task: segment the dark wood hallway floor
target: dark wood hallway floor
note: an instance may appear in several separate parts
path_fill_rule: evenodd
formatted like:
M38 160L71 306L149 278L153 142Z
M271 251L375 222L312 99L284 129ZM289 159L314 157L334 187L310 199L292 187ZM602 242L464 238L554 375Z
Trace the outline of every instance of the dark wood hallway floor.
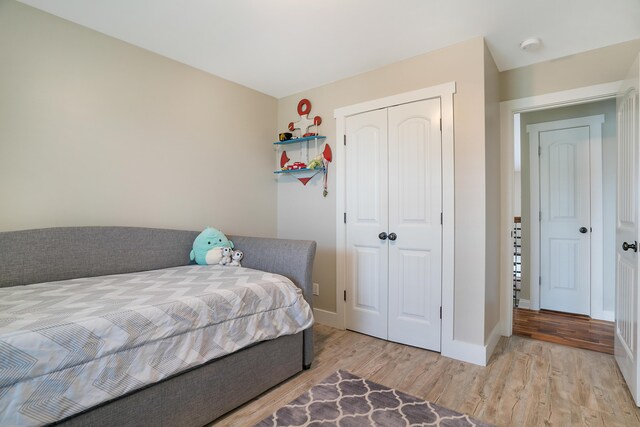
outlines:
M614 354L614 323L606 321L592 319L587 316L563 313L545 310L535 311L518 308L514 308L513 315L513 334L539 340L610 354Z

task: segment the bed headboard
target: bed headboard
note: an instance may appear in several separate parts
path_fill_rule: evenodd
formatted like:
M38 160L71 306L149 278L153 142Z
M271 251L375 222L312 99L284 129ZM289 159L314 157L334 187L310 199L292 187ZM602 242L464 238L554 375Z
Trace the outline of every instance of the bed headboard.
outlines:
M156 269L188 264L191 247L198 232L129 227L62 227L0 233L0 287L4 287L43 282Z
M189 254L198 231L191 231L130 227L62 227L6 232L0 232L0 288L69 279L167 268L189 264ZM243 250L245 256L242 261L242 266L284 275L289 278L302 290L304 297L312 308L312 272L317 242L310 241L234 236L227 236L233 241L236 248ZM304 330L305 365L310 365L313 358L313 343L312 330Z
M0 232L0 287L4 287L77 278L142 271L179 266L189 264L189 254L198 231L192 231L131 227L61 227L8 232ZM316 247L315 242L235 236L229 236L237 248L244 250L243 266L259 269L285 275L303 289L306 299L311 300L310 286L312 265ZM297 260L290 259L295 253Z

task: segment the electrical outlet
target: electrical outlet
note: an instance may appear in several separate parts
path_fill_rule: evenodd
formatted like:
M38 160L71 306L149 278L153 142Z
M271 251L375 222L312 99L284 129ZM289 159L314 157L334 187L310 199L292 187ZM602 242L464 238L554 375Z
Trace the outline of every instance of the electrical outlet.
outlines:
M317 283L313 283L313 295L319 296L319 284Z

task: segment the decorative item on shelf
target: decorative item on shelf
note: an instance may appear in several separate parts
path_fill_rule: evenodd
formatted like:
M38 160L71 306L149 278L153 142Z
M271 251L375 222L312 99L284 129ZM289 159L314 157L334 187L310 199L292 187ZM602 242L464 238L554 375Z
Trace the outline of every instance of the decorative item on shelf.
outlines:
M285 150L281 154L280 162L280 166L281 170L285 170L286 169L286 165L290 160L287 155Z
M292 133L286 132L284 133L280 133L279 136L279 141L287 141L292 139Z
M295 162L291 165L288 165L287 168L289 170L297 170L308 169L306 164L302 162Z
M322 155L318 155L320 156L317 156L309 162L308 166L308 169L319 169L322 167L323 167Z
M332 160L332 154L330 146L324 143L324 148L320 152L318 142L327 138L319 135L319 126L322 122L321 116L315 116L312 120L308 116L311 110L311 102L307 99L302 99L298 104L297 109L300 119L296 122L289 123L288 128L292 133L285 132L279 134L279 140L274 144L278 153L280 145L300 144L299 149L300 153L299 160L292 163L285 149L278 156L279 170L275 171L276 174L281 174L294 173L296 178L305 185L315 176L320 173L324 173L323 196L327 197L327 179L328 165ZM310 154L310 142L313 141L315 149L314 154ZM300 136L296 137L297 130Z
M291 132L295 132L295 130L300 130L300 137L304 137L315 136L319 134L319 126L322 122L321 116L316 116L311 119L308 116L311 109L311 102L307 99L301 99L298 104L297 109L300 119L296 122L289 122L288 128ZM309 128L313 127L315 125L315 132L309 132Z

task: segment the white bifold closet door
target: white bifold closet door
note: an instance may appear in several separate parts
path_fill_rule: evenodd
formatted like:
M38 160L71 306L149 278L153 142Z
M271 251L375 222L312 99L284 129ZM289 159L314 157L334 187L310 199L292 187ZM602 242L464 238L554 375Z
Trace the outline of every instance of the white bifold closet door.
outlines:
M440 309L441 304L442 236L441 215L442 209L440 99L431 99L368 112L349 117L346 122L347 142L346 152L347 174L347 293L346 304L347 328L384 339L433 350L439 351L441 330Z
M347 328L383 339L387 338L388 291L388 258L389 248L387 242L379 239L379 233L388 231L388 154L387 113L386 109L373 111L346 118L347 138L346 154L347 166L346 192L347 226L347 277L346 320Z

